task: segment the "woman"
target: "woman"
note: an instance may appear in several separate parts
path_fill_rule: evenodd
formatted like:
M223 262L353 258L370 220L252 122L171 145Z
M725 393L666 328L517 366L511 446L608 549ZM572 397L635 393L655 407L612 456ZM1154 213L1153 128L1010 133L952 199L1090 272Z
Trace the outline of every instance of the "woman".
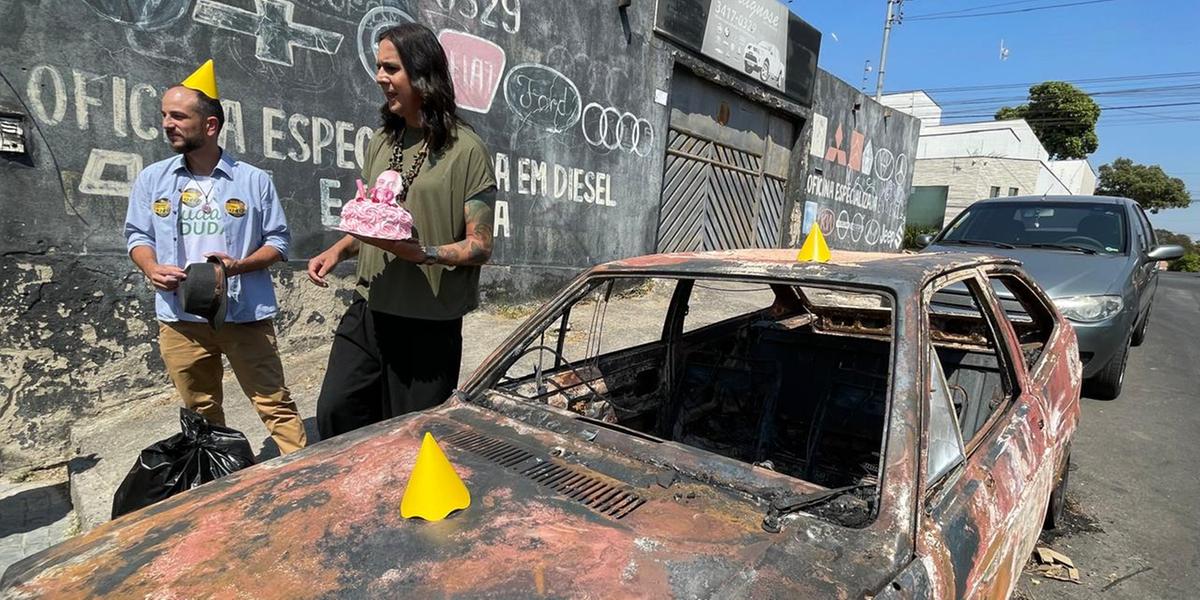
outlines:
M495 182L489 154L479 137L456 114L454 90L444 51L431 29L417 24L404 24L385 30L378 38L376 81L383 92L382 123L368 146L362 176L367 183L399 174L404 184L401 199L413 216L415 240L394 241L347 235L308 263L308 276L315 285L326 286L325 276L341 261L358 256L356 296L337 328L317 407L317 424L322 440L388 418L437 405L448 398L457 383L461 359L463 315L477 307L480 266L491 257Z

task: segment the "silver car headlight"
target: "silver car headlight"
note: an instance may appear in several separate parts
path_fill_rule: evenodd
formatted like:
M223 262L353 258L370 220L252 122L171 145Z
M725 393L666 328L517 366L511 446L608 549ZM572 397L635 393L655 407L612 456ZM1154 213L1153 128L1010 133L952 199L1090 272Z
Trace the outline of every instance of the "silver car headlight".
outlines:
M1121 296L1113 295L1093 295L1089 296L1074 296L1053 299L1055 304L1063 315L1070 320L1083 323L1092 323L1102 321L1119 313L1123 307L1123 300Z

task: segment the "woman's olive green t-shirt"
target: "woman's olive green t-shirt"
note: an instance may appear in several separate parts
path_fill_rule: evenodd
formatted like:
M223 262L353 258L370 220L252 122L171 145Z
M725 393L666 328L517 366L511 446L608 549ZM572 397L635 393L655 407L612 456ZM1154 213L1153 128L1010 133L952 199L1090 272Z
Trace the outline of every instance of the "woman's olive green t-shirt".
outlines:
M449 320L458 318L478 307L480 266L469 266L419 265L395 258L392 254L365 243L360 245L357 270L358 280L357 292L367 299L370 309L392 315L429 320ZM453 131L451 142L439 153L430 152L413 182L406 199L406 207L414 217L414 237L424 246L451 244L465 239L465 202L495 186L492 163L482 140L467 127L458 126ZM380 129L375 132L368 146L362 173L365 186L371 187L380 173L389 168L394 148L391 138ZM419 154L424 131L410 129L404 134L402 172L406 173Z

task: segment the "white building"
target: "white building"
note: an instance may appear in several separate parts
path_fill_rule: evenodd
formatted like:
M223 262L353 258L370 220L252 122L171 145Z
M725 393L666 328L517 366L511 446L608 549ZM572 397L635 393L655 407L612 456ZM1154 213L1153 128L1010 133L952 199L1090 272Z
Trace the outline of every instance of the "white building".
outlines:
M883 96L882 104L918 117L922 122L917 154L913 163L913 193L909 203L909 223L946 224L967 206L980 199L999 196L1055 194L1091 194L1095 189L1096 173L1086 159L1053 161L1025 120L992 121L941 125L942 108L925 93L918 91ZM942 213L940 223L936 215Z

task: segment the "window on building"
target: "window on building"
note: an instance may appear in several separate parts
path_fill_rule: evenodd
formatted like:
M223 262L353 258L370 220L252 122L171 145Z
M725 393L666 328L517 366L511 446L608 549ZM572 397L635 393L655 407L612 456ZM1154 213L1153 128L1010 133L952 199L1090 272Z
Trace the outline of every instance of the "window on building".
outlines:
M937 230L941 228L945 220L946 206L948 194L948 186L914 186L907 203L906 220L906 227Z
M1010 187L1008 190L1008 195L1011 196L1017 196L1019 193L1019 188L1015 187Z
M995 198L1000 196L1001 188L998 186L990 186L989 198Z

